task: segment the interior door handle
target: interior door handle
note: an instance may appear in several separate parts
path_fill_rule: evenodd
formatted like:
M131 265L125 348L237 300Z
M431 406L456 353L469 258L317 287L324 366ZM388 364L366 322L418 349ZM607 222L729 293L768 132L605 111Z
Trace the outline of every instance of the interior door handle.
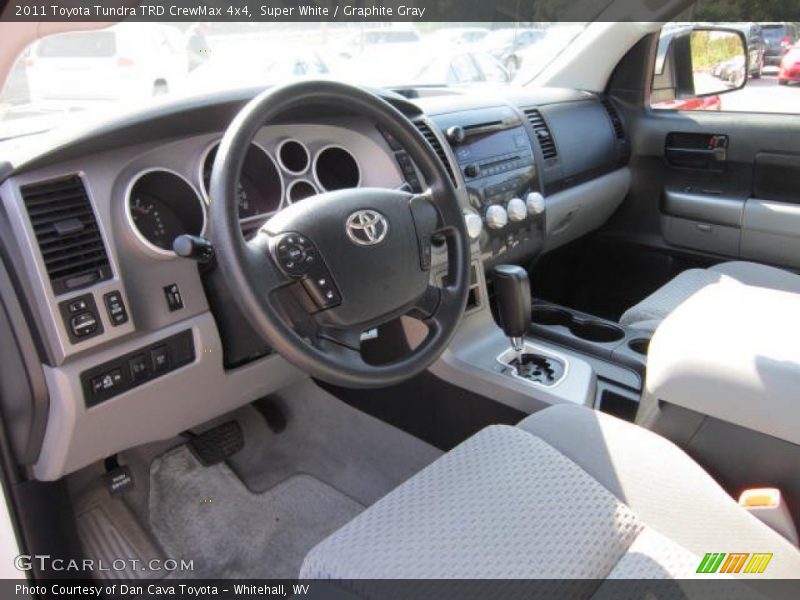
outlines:
M727 160L727 151L725 148L703 149L691 149L671 147L665 147L665 157L668 163L673 166L688 168L710 170L720 170Z

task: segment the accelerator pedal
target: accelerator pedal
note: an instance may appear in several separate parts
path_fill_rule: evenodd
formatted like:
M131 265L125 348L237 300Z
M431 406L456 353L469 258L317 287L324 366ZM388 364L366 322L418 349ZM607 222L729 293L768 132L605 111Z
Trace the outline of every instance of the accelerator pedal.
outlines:
M237 421L228 421L191 438L188 443L190 450L203 466L211 466L219 463L229 458L244 448L244 437L241 427Z

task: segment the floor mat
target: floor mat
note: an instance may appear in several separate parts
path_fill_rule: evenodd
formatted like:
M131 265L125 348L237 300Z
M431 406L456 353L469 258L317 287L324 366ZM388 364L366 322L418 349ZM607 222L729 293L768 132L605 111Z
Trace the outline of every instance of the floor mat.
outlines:
M287 426L278 434L269 430L263 417L250 405L234 415L240 421L245 439L245 448L229 460L230 466L252 492L260 493L299 473L305 473L325 482L365 506L370 505L443 454L434 447L339 400L309 380L282 391L273 399L286 418ZM384 402L383 391L370 390L373 403Z
M194 572L186 575L208 578L297 578L303 558L313 546L361 512L365 507L311 475L295 474L265 492L257 494L250 492L225 463L204 468L184 445L154 460L151 471L149 508L151 527L169 558L194 560Z

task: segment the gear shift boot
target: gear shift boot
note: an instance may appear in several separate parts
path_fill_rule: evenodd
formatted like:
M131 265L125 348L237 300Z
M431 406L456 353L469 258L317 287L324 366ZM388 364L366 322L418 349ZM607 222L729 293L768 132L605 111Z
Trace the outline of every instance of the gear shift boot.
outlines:
M513 358L507 365L516 370L516 376L548 386L553 385L561 379L564 374L564 364L559 360L537 354L523 353L519 356Z
M561 382L567 373L567 359L548 352L544 353L526 341L520 352L510 347L498 356L497 360L502 366L502 372L507 375L526 382L546 387L552 387Z

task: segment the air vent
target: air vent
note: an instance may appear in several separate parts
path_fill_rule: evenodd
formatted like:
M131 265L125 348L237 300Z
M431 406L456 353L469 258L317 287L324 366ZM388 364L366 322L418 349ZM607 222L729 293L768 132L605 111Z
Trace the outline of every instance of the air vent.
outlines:
M436 135L425 122L417 121L415 125L432 147L444 166L454 186L457 185L450 163L444 150Z
M555 142L548 127L548 126L540 112L536 109L526 109L524 112L530 123L538 140L540 146L545 160L557 159L558 153Z
M625 134L621 119L616 109L610 99L604 98L601 102L607 113L610 119L617 139L625 139Z
M22 186L21 192L55 294L67 292L111 277L109 261L93 210L81 178L74 174L68 177Z

